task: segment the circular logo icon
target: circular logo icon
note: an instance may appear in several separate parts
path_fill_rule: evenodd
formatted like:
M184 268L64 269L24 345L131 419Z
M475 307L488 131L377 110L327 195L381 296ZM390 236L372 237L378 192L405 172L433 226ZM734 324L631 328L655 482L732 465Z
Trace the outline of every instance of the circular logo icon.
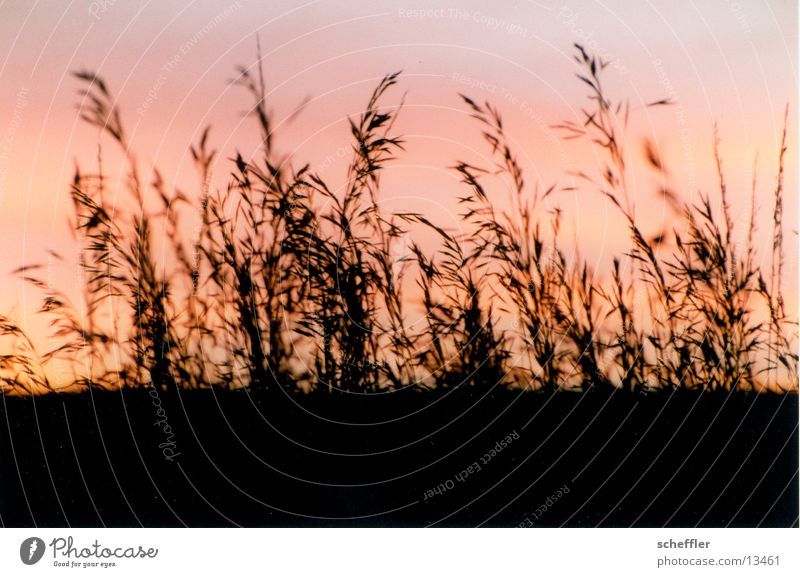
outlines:
M20 547L20 557L22 562L27 565L32 565L41 560L45 552L45 543L41 538L35 537L30 537L23 541Z

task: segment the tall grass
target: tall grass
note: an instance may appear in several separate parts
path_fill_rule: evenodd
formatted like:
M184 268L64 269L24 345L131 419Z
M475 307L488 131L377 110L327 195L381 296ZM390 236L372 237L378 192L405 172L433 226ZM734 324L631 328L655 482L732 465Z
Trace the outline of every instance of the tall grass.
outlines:
M600 195L619 212L630 232L630 251L615 258L610 271L593 271L584 258L566 258L560 210L543 211L544 200L555 200L565 188L528 183L497 108L461 95L492 155L487 167L458 161L452 168L463 184L461 233L449 231L417 212L385 214L380 207L382 169L403 151L403 139L393 130L400 106L384 106L385 95L396 88L400 74L389 74L378 83L361 114L350 120L352 152L344 191L338 195L311 165L294 167L276 151L262 68L240 69L237 82L253 97L251 112L262 139L257 158L234 157L227 187L212 190L217 152L211 148L209 128L190 149L200 179L195 196L168 189L156 170L143 181L117 106L103 80L82 72L82 116L121 151L128 167L124 190L109 190L100 155L97 174L75 173L70 190L73 203L71 226L79 246L83 289L77 303L40 280L34 265L15 272L44 292L41 312L52 320L54 348L40 355L22 329L9 317L0 317L0 336L11 351L0 358L3 391L39 392L61 388L47 373L54 358L71 367L69 386L106 388L151 386L166 390L211 387L366 393L401 387L518 386L549 392L561 389L647 391L679 388L710 391L797 390L797 322L787 313L784 295L783 180L786 146L784 129L773 199L774 228L768 270L759 268L755 240L755 205L748 225L745 250L736 247L729 195L716 131L711 150L717 169L719 210L708 193L691 205L665 187L661 194L678 216L669 234L646 237L629 192L633 153L625 147L630 104L610 98L602 82L607 63L576 45L577 76L590 92L580 120L557 125L567 138L584 139L603 153L602 179L596 181L581 170L568 175L583 181L582 193ZM415 227L427 228L440 243L433 253L412 241L409 253L396 262L396 245ZM661 176L667 170L649 143L643 158ZM425 316L422 328L408 323L408 309L419 301ZM160 260L154 255L154 230L162 233L169 254ZM186 215L194 211L199 225L187 235ZM505 184L512 197L496 199L497 181Z

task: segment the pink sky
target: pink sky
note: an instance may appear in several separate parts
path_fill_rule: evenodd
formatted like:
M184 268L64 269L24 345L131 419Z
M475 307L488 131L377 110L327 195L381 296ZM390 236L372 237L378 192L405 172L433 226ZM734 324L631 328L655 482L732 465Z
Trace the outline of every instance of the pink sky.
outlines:
M724 164L737 220L747 221L753 155L759 155L760 242L765 256L784 107L789 104L790 123L786 207L787 229L797 229L797 7L792 1L643 2L631 11L631 2L397 2L363 1L257 2L252 0L179 2L163 1L0 2L0 241L4 248L0 279L0 312L15 311L23 326L42 331L30 313L38 306L38 294L7 274L20 265L45 262L48 247L70 254L68 183L76 162L93 166L98 132L77 119L78 84L69 71L94 70L113 90L145 172L155 160L171 184L189 191L198 190L188 150L207 124L214 124L212 138L225 159L237 148L252 152L256 132L242 114L249 102L242 89L228 85L237 64L254 65L256 33L261 36L270 105L280 123L290 117L306 96L310 99L297 119L278 128L278 148L300 162L315 162L335 181L346 168L347 116L357 114L381 75L402 69L401 87L388 101L407 91L406 106L396 129L406 135L407 151L385 174L387 208L425 212L442 224L454 224L455 196L461 192L450 166L458 159L479 160L487 152L457 95L458 91L497 105L519 150L529 183L565 184L564 167L596 168L599 162L592 148L559 140L549 126L576 117L587 93L574 76L573 41L613 62L606 74L613 93L630 98L633 107L668 96L676 106L640 111L630 133L632 150L637 153L644 136L656 141L670 170L671 185L686 201L699 190L715 192L711 148L714 121L718 122ZM623 222L599 197L580 191L554 199L576 230L585 256L600 266L629 247ZM635 180L637 203L645 230L657 232L668 223L651 173L640 173ZM792 310L796 310L797 238L787 231L788 291ZM74 267L60 265L47 273L61 286L75 281ZM216 171L223 176L229 168L221 162Z

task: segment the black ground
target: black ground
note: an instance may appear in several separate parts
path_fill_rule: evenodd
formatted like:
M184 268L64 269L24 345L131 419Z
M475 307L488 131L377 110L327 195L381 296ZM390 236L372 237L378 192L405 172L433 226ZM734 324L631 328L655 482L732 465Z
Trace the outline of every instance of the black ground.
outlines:
M458 388L447 391L394 393L370 396L199 391L165 392L131 391L0 399L0 520L4 526L477 526L707 526L782 527L798 525L798 395L702 394L683 392L644 395L585 393L540 394Z

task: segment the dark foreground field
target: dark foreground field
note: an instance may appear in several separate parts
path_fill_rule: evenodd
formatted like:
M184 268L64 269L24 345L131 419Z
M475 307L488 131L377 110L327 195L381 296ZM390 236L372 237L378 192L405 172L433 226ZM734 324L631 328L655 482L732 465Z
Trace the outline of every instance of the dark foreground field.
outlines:
M775 527L798 526L798 400L796 395L622 394L579 393L537 394L462 388L430 393L405 392L370 396L340 395L288 396L282 393L184 391L174 398L165 392L132 391L24 398L4 396L0 413L0 515L4 526L431 526L760 526Z

